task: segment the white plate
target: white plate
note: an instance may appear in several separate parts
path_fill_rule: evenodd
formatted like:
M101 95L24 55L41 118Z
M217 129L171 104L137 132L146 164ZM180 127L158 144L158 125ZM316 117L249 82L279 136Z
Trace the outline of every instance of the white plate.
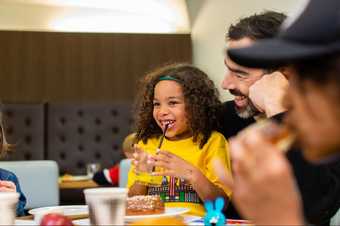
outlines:
M37 226L36 222L33 220L15 220L15 225L18 226Z
M87 175L79 175L77 176L78 175L70 177L64 177L66 178L61 177L61 181L67 182L70 181L80 181L87 180L91 179L91 177Z
M59 206L43 207L29 210L28 213L32 215L40 214L38 213L41 212L47 212L52 211L53 213L53 209L58 209L56 210L62 209L65 216L80 215L84 215L88 214L88 209L87 205L67 205L63 206Z
M180 215L185 213L189 211L189 209L187 208L166 207L165 207L165 212L161 214L142 215L129 216L125 216L125 221L128 222L142 219L151 218L156 218L173 216ZM73 220L73 224L78 225L90 225L90 222L88 218L87 219Z
M174 216L178 215L183 214L189 211L189 208L171 207L165 207L165 212L161 214L144 215L126 216L124 217L125 221L132 221L141 219L152 218L158 218L163 217Z

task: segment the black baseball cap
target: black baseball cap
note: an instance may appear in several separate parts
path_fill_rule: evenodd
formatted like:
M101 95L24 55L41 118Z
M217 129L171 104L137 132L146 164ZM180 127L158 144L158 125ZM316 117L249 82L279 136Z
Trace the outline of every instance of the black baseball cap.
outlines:
M340 52L340 0L310 0L302 9L301 13L296 15L297 19L288 18L283 24L279 33L276 37L268 39L259 40L249 47L230 49L226 52L233 61L241 65L249 67L264 68L277 66L302 60L307 60Z

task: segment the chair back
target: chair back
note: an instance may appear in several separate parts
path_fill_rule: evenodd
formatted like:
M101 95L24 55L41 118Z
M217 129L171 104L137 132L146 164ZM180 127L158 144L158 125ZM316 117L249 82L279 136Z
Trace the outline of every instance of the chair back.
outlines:
M58 181L59 171L57 163L55 161L45 160L37 161L0 161L0 168L8 170L14 173L18 178L22 191L26 197L27 200L26 209L30 209L39 207L50 206L54 206L59 205L59 190Z
M128 173L130 169L131 163L131 159L123 159L120 161L119 168L119 187L126 187L127 185Z

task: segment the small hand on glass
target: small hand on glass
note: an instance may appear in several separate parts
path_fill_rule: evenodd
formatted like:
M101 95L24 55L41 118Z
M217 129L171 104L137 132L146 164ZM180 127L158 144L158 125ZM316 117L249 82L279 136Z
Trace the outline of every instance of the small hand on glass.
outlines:
M152 165L157 166L155 167L160 167L162 170L153 173L152 175L159 176L171 176L184 179L190 181L197 172L199 172L198 169L183 159L167 151L161 150L156 154L158 155L151 157L150 157L148 162Z
M150 158L150 154L149 154L140 148L135 144L134 147L135 150L133 156L132 163L135 167L135 173L151 173L152 171L153 166L149 164L148 163L148 159Z

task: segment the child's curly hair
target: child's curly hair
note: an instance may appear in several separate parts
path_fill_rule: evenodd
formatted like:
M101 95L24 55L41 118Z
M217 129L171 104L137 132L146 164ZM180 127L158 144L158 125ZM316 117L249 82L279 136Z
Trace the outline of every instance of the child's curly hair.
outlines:
M188 120L189 126L192 132L194 142L199 142L199 147L202 148L209 138L217 123L216 114L218 107L221 103L219 99L219 93L213 82L208 76L208 75L199 69L189 64L170 64L155 70L143 77L139 84L139 92L137 95L135 106L136 113L135 117L136 137L136 141L142 140L145 144L148 138L157 137L162 136L162 130L157 124L153 117L153 110L154 88L156 84L160 81L160 77L165 76L169 76L175 79L182 87Z

